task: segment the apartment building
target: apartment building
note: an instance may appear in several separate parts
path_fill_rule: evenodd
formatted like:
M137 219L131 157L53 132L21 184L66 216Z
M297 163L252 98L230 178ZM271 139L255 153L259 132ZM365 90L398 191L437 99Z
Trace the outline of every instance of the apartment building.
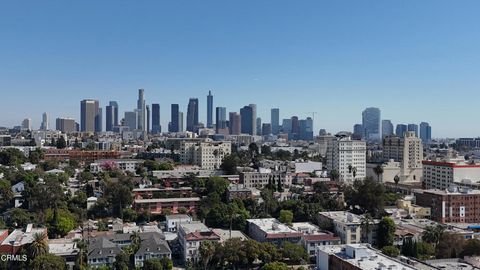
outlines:
M364 141L353 140L348 136L337 135L336 139L329 141L327 149L327 169L330 171L336 170L339 174L339 181L351 182L357 179L364 179L366 176L366 142Z
M221 141L223 142L215 142L211 141L205 142L196 142L182 141L180 145L180 160L182 164L191 165L199 165L202 169L211 170L215 170L219 169L225 156L231 154L231 142Z

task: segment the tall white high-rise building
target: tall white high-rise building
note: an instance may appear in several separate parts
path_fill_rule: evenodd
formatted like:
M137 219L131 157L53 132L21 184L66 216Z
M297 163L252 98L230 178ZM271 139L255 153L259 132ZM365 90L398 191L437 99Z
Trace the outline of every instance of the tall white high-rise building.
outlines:
M47 130L49 129L48 116L47 112L44 112L42 115L42 122L40 128L40 130Z
M327 152L327 168L330 172L334 170L338 172L340 181L351 182L356 179L364 179L366 176L366 141L353 140L348 136L337 136L334 140L328 141Z

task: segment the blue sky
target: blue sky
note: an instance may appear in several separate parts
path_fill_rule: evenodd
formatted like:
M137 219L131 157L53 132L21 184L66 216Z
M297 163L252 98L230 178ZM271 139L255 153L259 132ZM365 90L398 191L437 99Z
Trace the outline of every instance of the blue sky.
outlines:
M50 125L59 116L79 118L80 99L97 98L104 107L110 100L118 100L121 112L135 107L138 88L144 88L148 103L160 103L163 129L168 124L170 103L179 103L185 112L189 97L200 97L200 121L206 122L206 96L209 89L213 90L215 106L226 106L228 111L238 111L244 104L257 103L260 116L269 123L269 108L280 107L282 118L310 116L309 112L317 111L315 129L324 128L332 132L352 129L353 124L361 121L361 112L365 107L374 106L382 109L382 119L391 119L394 124L427 121L431 123L434 137L480 135L480 126L477 122L480 78L480 22L478 1L407 0L401 1L283 1L279 0L251 1L175 1L1 1L0 9L0 126L18 125L24 117L32 118L35 127L39 125L42 111L50 114Z

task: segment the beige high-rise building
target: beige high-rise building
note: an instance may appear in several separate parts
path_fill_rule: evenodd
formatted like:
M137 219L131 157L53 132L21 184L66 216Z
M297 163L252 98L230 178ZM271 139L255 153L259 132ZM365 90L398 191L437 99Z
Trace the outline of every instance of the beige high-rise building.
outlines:
M423 157L423 147L421 139L415 136L415 132L410 131L405 133L404 137L388 136L383 139L383 159L386 161L393 160L400 163L400 171L398 175L400 178L400 182L420 182L423 172L423 167L422 163ZM384 181L393 182L393 179L384 179Z
M231 154L231 142L192 142L182 141L180 147L180 159L182 164L193 165L199 166L203 169L209 170L213 170L220 169L220 166L225 156Z

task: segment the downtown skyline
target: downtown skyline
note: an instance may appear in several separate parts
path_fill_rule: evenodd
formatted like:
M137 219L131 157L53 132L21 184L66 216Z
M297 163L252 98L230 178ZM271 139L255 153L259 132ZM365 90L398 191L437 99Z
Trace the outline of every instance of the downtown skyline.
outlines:
M391 119L394 124L428 122L435 128L434 137L475 137L480 135L480 127L461 117L478 113L475 101L480 97L476 87L480 82L477 72L480 61L477 55L480 39L476 34L478 3L471 0L456 4L440 1L423 1L412 7L398 2L382 3L373 7L350 0L347 10L345 4L308 2L292 5L285 2L227 4L216 1L188 4L150 2L136 6L111 2L97 3L94 10L87 4L70 5L53 0L50 6L33 3L28 8L16 3L2 3L0 7L0 33L5 40L0 45L0 57L5 64L0 67L0 91L5 94L0 101L0 126L18 126L24 118L31 118L32 127L39 128L42 112L48 112L50 121L58 117L72 117L79 121L78 101L89 98L99 100L103 109L111 99L117 101L121 111L135 109L137 88L145 88L147 103L160 103L162 127L164 131L170 117L169 104L180 103L180 110L186 114L189 97L199 98L199 121L206 124L206 93L210 88L215 94L214 106L227 107L227 112L236 111L248 104L254 103L263 122L269 122L271 108L280 107L280 119L295 115L303 119L315 111L315 134L320 127L332 132L352 129L353 124L361 122L361 111L368 107L379 107L382 111L382 119ZM137 17L134 22L127 17Z

